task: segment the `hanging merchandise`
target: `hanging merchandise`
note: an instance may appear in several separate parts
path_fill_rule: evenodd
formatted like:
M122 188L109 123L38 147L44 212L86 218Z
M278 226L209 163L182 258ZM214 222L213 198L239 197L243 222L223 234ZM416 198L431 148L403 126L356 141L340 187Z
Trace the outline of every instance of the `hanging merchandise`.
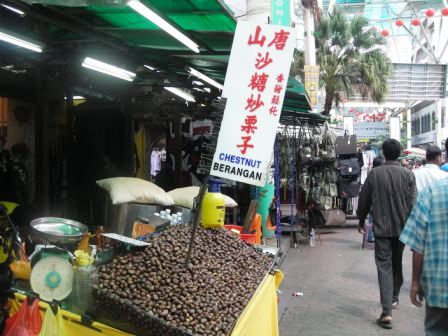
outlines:
M41 331L42 327L42 318L39 309L39 300L35 299L30 305L29 300L24 300L20 307L19 311L10 317L6 322L6 326L3 332L2 336L38 336Z
M448 16L448 7L444 8L441 10L442 15L444 16Z
M41 331L39 336L66 336L65 323L60 309L55 305L55 312L52 308L51 304L46 310Z
M351 157L353 158L341 159L339 161L339 166L340 174L342 178L355 178L360 174L360 170L359 163L357 157Z
M336 159L335 144L335 140L330 130L329 122L325 122L324 124L321 143L320 144L320 152L323 159L323 160L328 161L333 161Z

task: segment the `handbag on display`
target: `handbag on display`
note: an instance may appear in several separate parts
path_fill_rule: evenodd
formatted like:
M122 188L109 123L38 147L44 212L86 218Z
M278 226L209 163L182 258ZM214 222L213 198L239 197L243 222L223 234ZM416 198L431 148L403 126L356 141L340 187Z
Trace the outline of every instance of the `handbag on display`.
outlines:
M313 146L312 135L310 132L309 127L306 125L301 127L299 139L300 139L299 144L299 151L298 153L299 159L302 165L307 165L311 163L312 159L315 155L313 153Z
M320 208L323 210L328 210L332 209L333 205L333 197L329 196L321 196L320 199Z
M346 178L353 178L357 177L360 173L360 169L358 160L355 156L351 158L345 159L340 159L339 162L339 168L341 177Z
M348 198L355 197L359 196L360 190L360 183L356 180L348 180L340 179L339 184L339 197L344 198Z
M322 212L325 219L325 226L338 226L345 225L346 223L346 216L344 212L342 210L338 209L328 209L330 210L325 210Z
M337 197L338 195L338 190L337 185L332 178L332 174L331 174L330 170L326 170L324 174L325 174L324 183L324 195L326 196Z
M326 161L332 161L336 159L336 154L334 142L330 129L328 122L325 122L323 127L323 131L321 145L321 154L322 158Z
M336 139L335 150L337 155L347 155L351 154L355 155L357 152L357 136L355 135L347 136L349 135L345 135L343 136L338 136Z

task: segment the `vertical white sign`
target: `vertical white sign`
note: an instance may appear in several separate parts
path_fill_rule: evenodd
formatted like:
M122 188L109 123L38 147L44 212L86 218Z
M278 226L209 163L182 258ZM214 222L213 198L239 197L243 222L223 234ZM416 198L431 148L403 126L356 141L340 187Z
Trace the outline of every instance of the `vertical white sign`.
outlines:
M259 186L264 186L272 155L273 146L281 112L296 38L294 30L290 28L244 21L239 21L235 34L224 86L223 94L227 101L216 150L210 174L221 177Z
M344 116L343 119L343 124L344 132L347 132L349 136L354 134L354 117L348 117Z
M401 141L401 126L400 117L391 117L389 120L389 131L390 137L391 139L395 139L399 141Z

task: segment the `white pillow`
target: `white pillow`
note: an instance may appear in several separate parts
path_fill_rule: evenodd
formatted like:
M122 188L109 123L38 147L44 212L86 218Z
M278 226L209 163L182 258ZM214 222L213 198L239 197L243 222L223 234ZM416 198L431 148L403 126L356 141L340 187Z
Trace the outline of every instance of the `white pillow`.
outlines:
M176 205L185 207L190 209L193 207L194 199L199 193L199 187L195 186L190 186L192 187L187 187L175 189L167 193L174 201ZM223 194L225 201L225 207L232 208L239 205L230 197Z
M117 177L115 178L110 178L96 181L97 185L108 192L113 204L118 204L131 202L135 202L161 205L168 206L175 204L173 200L163 189L152 183L142 179L126 177Z

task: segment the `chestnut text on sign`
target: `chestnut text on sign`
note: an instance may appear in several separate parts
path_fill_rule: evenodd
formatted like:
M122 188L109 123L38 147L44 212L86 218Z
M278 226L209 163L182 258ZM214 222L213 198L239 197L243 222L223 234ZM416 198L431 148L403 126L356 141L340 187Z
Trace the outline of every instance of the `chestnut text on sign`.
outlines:
M259 186L264 186L271 161L275 138L283 103L284 95L286 90L295 42L295 37L293 28L243 21L239 21L234 38L224 86L223 94L227 101L216 150L210 174L228 179Z

